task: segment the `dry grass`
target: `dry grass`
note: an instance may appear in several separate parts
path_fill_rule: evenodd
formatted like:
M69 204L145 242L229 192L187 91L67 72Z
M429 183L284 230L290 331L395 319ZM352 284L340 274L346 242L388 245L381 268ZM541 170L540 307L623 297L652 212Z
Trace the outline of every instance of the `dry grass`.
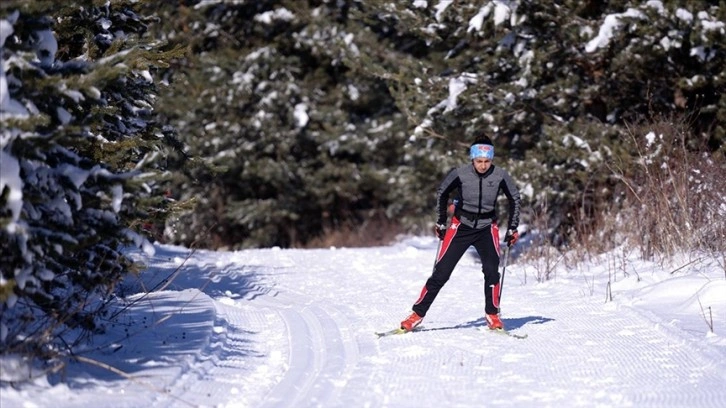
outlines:
M630 126L628 135L623 143L630 154L613 159L605 164L612 175L613 190L594 206L603 210L589 216L577 216L567 235L567 242L559 249L567 248L564 258L552 253L552 244L547 239L551 235L547 228L549 222L546 208L530 213L528 221L541 234L543 242L535 242L522 260L539 264L537 280L547 280L553 277L553 270L558 263L564 262L568 268L619 247L626 253L638 252L642 258L654 260L665 259L682 252L699 253L721 261L726 278L726 216L726 158L722 153L709 151L699 138L689 133L686 121L663 120L659 122ZM627 270L621 265L621 273L628 274Z
M577 250L583 258L622 246L639 249L641 257L648 259L669 257L678 252L704 252L718 257L726 251L726 158L720 153L712 153L702 146L697 138L688 133L686 123L663 120L653 124L630 126L629 139L624 141L630 149L631 156L606 163L618 183L614 201L607 204L607 209L585 223L576 225L573 249Z
M713 253L723 253L726 249L726 172L726 158L721 154L708 152L700 146L695 138L687 133L685 123L663 121L653 125L633 127L630 133L631 141L636 153L633 161L613 168L613 172L628 189L621 213L630 230L627 239L629 243L641 249L641 255L646 258L657 256L670 256L679 251L705 251Z
M382 215L378 215L368 219L359 225L349 222L344 223L335 229L331 228L324 230L320 237L314 239L304 245L304 248L359 247L368 247L388 245L395 241L397 237L404 233L403 227Z

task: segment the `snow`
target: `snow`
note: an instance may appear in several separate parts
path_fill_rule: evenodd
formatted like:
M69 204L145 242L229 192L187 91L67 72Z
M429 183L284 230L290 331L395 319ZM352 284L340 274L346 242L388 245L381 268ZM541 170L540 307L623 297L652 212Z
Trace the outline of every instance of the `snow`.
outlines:
M476 31L480 31L482 27L484 20L489 14L491 11L491 3L488 3L486 6L482 7L476 15L470 19L468 26L467 32Z
M693 20L693 14L687 10L682 8L678 8L675 13L676 17L677 17L686 23L690 24Z
M597 36L588 42L585 47L586 52L591 53L600 48L604 48L608 46L610 41L617 31L624 23L620 20L624 17L628 17L640 19L644 19L645 15L641 11L631 8L626 11L627 12L612 14L606 16L603 23L600 28Z
M413 7L418 8L426 8L428 7L428 3L427 0L414 0L413 3Z
M42 66L49 66L53 65L58 47L57 41L54 34L49 30L39 30L34 32L37 39L35 46L36 48L36 54Z
M24 118L28 117L28 110L23 105L13 98L10 97L7 78L4 69L0 69L0 113L4 117L9 118L13 117ZM3 19L0 23L6 22Z
M650 147L649 148L655 143L657 137L656 136L654 132L650 131L645 135L646 143L646 147Z
M647 17L640 9L652 8L658 11L662 16L668 14L661 1L650 0L646 2L638 9L630 8L624 13L618 13L607 15L599 29L598 35L591 39L585 46L585 52L592 53L599 49L608 47L610 40L614 37L618 30L622 29L624 24L622 20L625 16L631 18L638 20L646 20ZM705 34L709 31L717 31L723 34L726 30L726 24L722 21L712 21L712 17L706 11L699 11L698 16L703 31L701 40L705 43L710 43ZM674 13L675 17L690 25L694 18L691 12L682 8L677 8ZM695 46L691 53L692 56L697 56L701 62L711 60L713 55L705 51L703 46ZM659 42L662 47L667 50L673 47L677 48L681 46L680 41L674 38L664 37ZM673 31L673 35L680 34Z
M469 20L468 25L467 32L476 31L481 31L484 20L492 14L494 26L498 26L504 23L509 19L512 26L515 26L522 22L522 19L518 18L516 12L520 1L504 0L492 0L478 10L480 11Z
M437 22L441 22L443 18L443 15L446 9L450 5L453 3L453 0L440 0L438 4L435 6L436 12L435 17Z
M445 105L446 106L444 110L445 113L456 109L457 105L457 99L459 95L467 89L466 80L463 75L459 77L453 78L449 81L449 95Z
M442 110L445 113L452 111L458 106L457 100L459 95L467 90L468 85L477 84L477 75L470 73L463 73L455 78L451 78L448 83L448 90L449 92L447 98L441 101L427 112L427 116L430 117ZM414 134L420 134L424 129L428 127L426 120L415 130Z
M518 4L517 1L511 1L499 0L497 1L493 1L494 5L494 25L498 26L504 23L507 19L512 18L514 26L515 16L513 12L516 8Z
M5 150L0 150L0 193L4 192L6 187L8 190L5 208L10 209L11 221L6 224L5 228L12 234L15 230L16 224L19 220L23 202L22 197L22 189L23 183L20 174L20 166L18 160L13 156L5 152Z
M13 26L10 21L3 19L4 20L0 20L0 47L4 47L5 42L8 36L9 37L14 31L14 30Z
M405 317L431 271L437 241L432 237L407 237L389 246L368 248L288 249L253 249L234 252L193 251L181 247L157 245L152 253L133 253L149 266L139 277L122 284L127 297L116 301L119 314L108 323L107 331L77 353L79 359L52 376L40 376L25 386L0 388L0 407L28 407L323 407L400 407L429 406L474 407L610 406L665 407L726 407L726 280L723 263L704 254L686 254L656 263L637 258L631 248L614 251L580 264L561 262L547 270L543 261L526 262L512 254L505 272L501 317L512 333L527 334L527 339L517 339L488 332L483 319L482 273L473 252L466 253L426 317L421 331L378 339L373 333L394 328ZM25 362L11 355L0 361L3 381L29 375ZM516 249L527 248L526 235ZM549 271L551 280L541 279Z
M254 16L254 20L270 25L271 24L278 20L283 21L292 21L295 17L293 13L287 9L283 7L270 11L264 12Z
M309 117L307 113L308 109L307 105L303 103L297 103L294 108L294 115L295 119L296 127L301 128L305 127L309 121Z
M707 51L703 46L698 46L694 47L690 50L690 56L696 56L701 62L705 62L710 61L717 54L712 50Z
M352 84L348 84L350 85L347 85L348 96L350 100L355 101L359 100L360 96L360 91Z
M702 11L698 13L698 17L702 26L705 31L718 31L723 34L726 28L726 24L722 21L712 21L709 19L713 18L706 12Z

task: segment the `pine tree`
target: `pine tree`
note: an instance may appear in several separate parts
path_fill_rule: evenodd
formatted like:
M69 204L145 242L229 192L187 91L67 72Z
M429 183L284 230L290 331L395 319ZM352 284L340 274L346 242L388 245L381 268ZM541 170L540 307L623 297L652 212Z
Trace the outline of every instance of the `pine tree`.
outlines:
M343 4L291 1L267 1L263 2L203 4L189 1L181 8L183 23L173 17L179 8L175 4L157 11L169 28L167 34L172 40L190 44L191 55L168 72L172 91L164 96L159 109L173 124L192 155L205 158L205 164L188 170L188 177L177 181L173 192L178 198L200 197L196 210L169 226L169 241L213 247L289 246L305 244L325 231L363 223L372 213L390 219L402 213L403 208L387 215L384 209L399 205L398 183L392 183L404 152L405 122L396 110L385 83L375 78L359 76L343 63L348 39L347 25L359 26L348 18L350 2Z
M511 158L518 177L535 183L531 191L551 193L528 196L534 208L547 204L558 229L567 228L567 214L581 212L583 191L607 191L612 181L604 163L618 152L628 124L670 113L692 115L692 130L715 151L723 145L723 92L722 11L711 2L664 3L616 2L486 2L480 3L353 1L329 3L278 0L242 4L179 2L159 11L166 40L190 45L192 55L167 72L173 88L161 107L193 155L205 158L206 164L187 170L188 177L176 182L173 194L179 198L201 197L197 209L168 228L170 241L188 244L199 241L209 247L234 246L304 245L323 231L362 223L372 214L385 214L385 219L413 231L431 218L433 188L444 172L465 158L465 147L481 132L494 137L499 159ZM536 162L536 174L526 164ZM598 208L592 201L585 212ZM566 144L578 138L585 144Z
M596 2L563 1L556 2L489 1L481 4L437 2L400 3L370 0L361 10L361 19L375 29L388 52L372 47L363 60L370 71L390 82L397 105L406 114L419 137L418 150L445 162L441 154L472 139L473 134L484 132L493 137L500 156L517 159L510 164L521 183L530 184L527 207L548 208L553 230L566 231L575 221L575 214L593 214L597 208L592 191L611 191L611 173L604 164L616 154L632 154L621 149L629 124L680 114L689 116L694 149L707 142L712 150L722 149L724 127L718 117L723 117L724 33L723 10L711 2ZM606 202L613 198L603 195L597 199Z
M160 53L154 40L144 36L148 21L133 11L133 2L115 2L97 6L91 0L66 3L9 1L2 3L2 60L6 70L0 74L3 101L0 108L2 176L0 183L0 309L3 315L0 330L0 353L24 353L45 358L69 352L76 343L103 326L102 313L118 282L135 267L126 252L130 246L153 251L140 226L150 213L163 214L166 203L160 186L166 148L165 132L155 121L154 103L158 90L153 74L172 55Z

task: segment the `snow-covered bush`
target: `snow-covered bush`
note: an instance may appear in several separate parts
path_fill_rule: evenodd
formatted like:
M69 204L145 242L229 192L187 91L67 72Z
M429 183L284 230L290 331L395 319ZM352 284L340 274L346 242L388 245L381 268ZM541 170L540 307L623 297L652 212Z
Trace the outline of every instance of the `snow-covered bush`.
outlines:
M146 22L124 2L95 6L96 2L9 2L0 9L0 49L2 60L0 75L0 251L0 353L18 353L46 358L68 351L77 341L101 328L98 315L122 276L132 268L132 262L124 253L125 247L136 246L151 252L153 248L139 229L130 228L153 211L163 209L164 196L158 192L160 167L156 159L164 155L164 133L155 122L156 85L153 79L154 67L170 57L158 51L159 45L145 40Z

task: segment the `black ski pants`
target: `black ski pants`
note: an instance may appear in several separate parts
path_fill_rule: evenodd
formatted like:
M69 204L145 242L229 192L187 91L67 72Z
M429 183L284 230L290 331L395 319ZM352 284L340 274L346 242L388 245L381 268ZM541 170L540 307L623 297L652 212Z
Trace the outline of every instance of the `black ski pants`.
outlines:
M449 279L456 265L469 247L473 245L481 259L484 278L485 314L497 314L499 309L500 275L498 268L500 256L499 234L498 227L495 222L485 228L477 229L461 224L457 218L453 217L451 224L447 230L439 251L432 274L427 280L418 299L411 309L420 316L425 316L439 292Z

